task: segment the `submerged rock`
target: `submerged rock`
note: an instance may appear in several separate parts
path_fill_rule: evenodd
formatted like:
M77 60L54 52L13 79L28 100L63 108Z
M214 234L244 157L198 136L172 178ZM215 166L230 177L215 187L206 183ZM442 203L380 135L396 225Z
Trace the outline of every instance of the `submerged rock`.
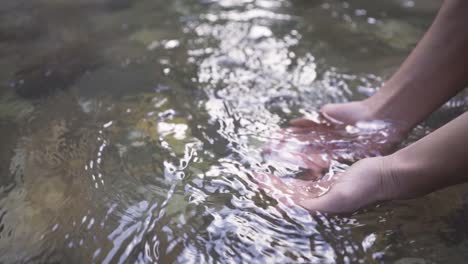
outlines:
M377 29L373 30L376 38L384 42L393 48L403 50L410 48L416 45L416 44L423 34L422 30L404 21L393 19L388 19L377 24Z
M338 24L338 30L345 34L350 34L348 38L353 41L359 36L359 38L366 39L374 42L381 43L391 48L398 50L406 50L414 47L424 33L424 30L403 20L393 19L386 19L378 20L372 18L369 23L369 19L357 19L352 23L345 21L342 23Z
M37 18L31 15L27 15L22 13L8 13L0 15L0 41L21 41L30 40L40 36L43 30L40 23L38 23Z
M10 171L10 163L12 158L14 154L15 143L17 139L18 131L17 126L13 123L8 121L4 121L0 119L0 130L2 133L0 139L0 144L3 148L0 148L0 175L3 175L0 178L0 189L5 188L9 188L13 183L13 179L12 174Z
M12 121L17 122L26 117L34 111L34 105L30 101L20 98L12 93L4 93L0 98L0 120L3 119Z
M77 80L87 72L96 68L100 63L97 55L92 47L86 43L75 43L63 46L53 52L35 58L31 61L25 64L15 75L12 84L17 94L24 98L32 99L47 96L58 90L62 90L68 88Z
M106 1L106 5L110 10L114 11L118 11L123 10L129 8L133 5L134 1L130 0L108 0Z

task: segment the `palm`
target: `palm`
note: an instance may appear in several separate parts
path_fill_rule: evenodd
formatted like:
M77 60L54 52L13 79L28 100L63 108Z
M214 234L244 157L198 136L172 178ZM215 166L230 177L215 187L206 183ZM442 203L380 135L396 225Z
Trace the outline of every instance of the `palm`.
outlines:
M261 188L266 190L278 200L290 206L299 205L312 212L317 211L336 213L342 213L353 212L361 208L375 203L382 200L386 192L382 184L384 175L382 175L382 158L369 158L358 162L352 166L344 173L333 176L317 182L294 179L289 179L285 181L276 176L269 174L257 174L258 181Z
M381 173L378 169L380 163L373 159L366 159L353 165L344 173L338 175L322 177L333 159L342 162L353 162L368 157L379 156L390 152L399 140L398 133L384 123L369 123L358 126L352 126L334 122L322 117L315 121L302 118L293 120L290 127L279 132L264 150L264 156L267 161L285 164L293 164L305 171L303 179L292 178L284 179L271 174L260 173L256 174L261 188L268 190L270 195L277 199L290 205L296 204L312 211L318 210L330 212L345 212L352 211L376 201L371 195L378 184L376 174Z
M264 150L264 156L267 160L282 163L290 163L298 166L306 170L305 179L316 179L324 173L329 167L331 160L335 160L348 163L356 161L366 157L379 156L387 153L391 151L398 141L394 130L389 126L384 123L365 123L358 126L354 126L333 122L323 117L316 121L302 118L291 121L292 126L277 133L274 138L267 146Z

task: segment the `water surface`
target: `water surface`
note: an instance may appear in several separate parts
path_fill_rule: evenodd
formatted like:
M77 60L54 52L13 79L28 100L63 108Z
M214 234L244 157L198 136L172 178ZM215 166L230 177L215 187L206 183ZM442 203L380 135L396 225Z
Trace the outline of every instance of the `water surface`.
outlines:
M385 204L350 216L311 215L301 209L283 207L258 188L251 171L267 169L287 170L283 164L265 161L261 157L262 146L270 140L272 134L294 117L314 115L323 104L361 99L371 95L405 58L430 24L440 3L436 1L394 1L210 0L139 0L90 0L78 1L56 0L6 0L0 6L0 143L0 262L129 263L241 263L407 263L412 257L423 263L459 263L468 257L464 186L456 187L415 200ZM410 143L464 111L465 96L460 95L442 108L414 131L406 143Z

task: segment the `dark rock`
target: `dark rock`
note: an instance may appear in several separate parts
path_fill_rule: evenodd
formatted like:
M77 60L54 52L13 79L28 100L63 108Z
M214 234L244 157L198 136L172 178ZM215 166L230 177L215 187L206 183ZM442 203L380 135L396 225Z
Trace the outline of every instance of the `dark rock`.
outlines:
M17 126L13 123L8 121L0 120L0 129L1 133L0 140L0 144L3 148L0 148L0 189L4 192L10 190L14 185L14 176L10 170L11 160L14 154L15 145L17 141L18 135L18 131Z
M0 15L0 42L11 41L20 41L31 40L36 38L40 36L43 31L41 24L34 16L18 13L7 13L3 15Z
M59 48L53 52L44 55L34 59L34 61L27 63L15 75L12 84L17 94L24 98L32 99L47 96L59 90L65 89L71 86L77 80L87 72L93 70L100 64L99 59L96 53L96 49L86 43L75 43L66 45Z
M120 11L131 7L132 6L134 1L132 0L108 0L106 5L110 10L115 11Z

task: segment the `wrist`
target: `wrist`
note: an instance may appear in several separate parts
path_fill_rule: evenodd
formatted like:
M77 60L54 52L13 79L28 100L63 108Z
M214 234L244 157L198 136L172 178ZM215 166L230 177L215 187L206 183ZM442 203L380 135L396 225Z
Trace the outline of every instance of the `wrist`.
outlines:
M367 99L363 100L363 104L365 105L368 110L368 120L379 120L384 121L390 124L395 130L399 135L403 136L410 132L412 128L416 125L412 120L409 120L408 112L403 114L400 110L397 103L392 100L391 96L378 92Z
M363 101L369 110L369 114L373 120L382 120L392 124L402 135L406 135L432 111L432 109L427 107L421 106L421 102L420 98L416 98L411 92L413 91L415 86L422 85L414 81L391 78L373 95Z
M391 129L389 136L398 139L402 139L412 127L401 121L405 119L403 118L400 120L392 118L386 113L384 100L380 98L376 98L376 95L363 100L339 104L330 104L326 105L321 109L321 113L327 118L338 123L342 123L352 125L357 125L360 123L364 123L378 121L382 121L388 124Z
M379 201L386 201L398 199L401 199L402 193L402 185L401 176L402 178L401 169L402 165L400 163L395 154L385 156L379 158L379 179Z
M406 148L396 152L394 154L382 157L381 170L381 188L383 200L393 200L412 199L429 193L438 188L437 177L434 177L432 170L430 167L430 162L426 161L421 155L416 155Z

